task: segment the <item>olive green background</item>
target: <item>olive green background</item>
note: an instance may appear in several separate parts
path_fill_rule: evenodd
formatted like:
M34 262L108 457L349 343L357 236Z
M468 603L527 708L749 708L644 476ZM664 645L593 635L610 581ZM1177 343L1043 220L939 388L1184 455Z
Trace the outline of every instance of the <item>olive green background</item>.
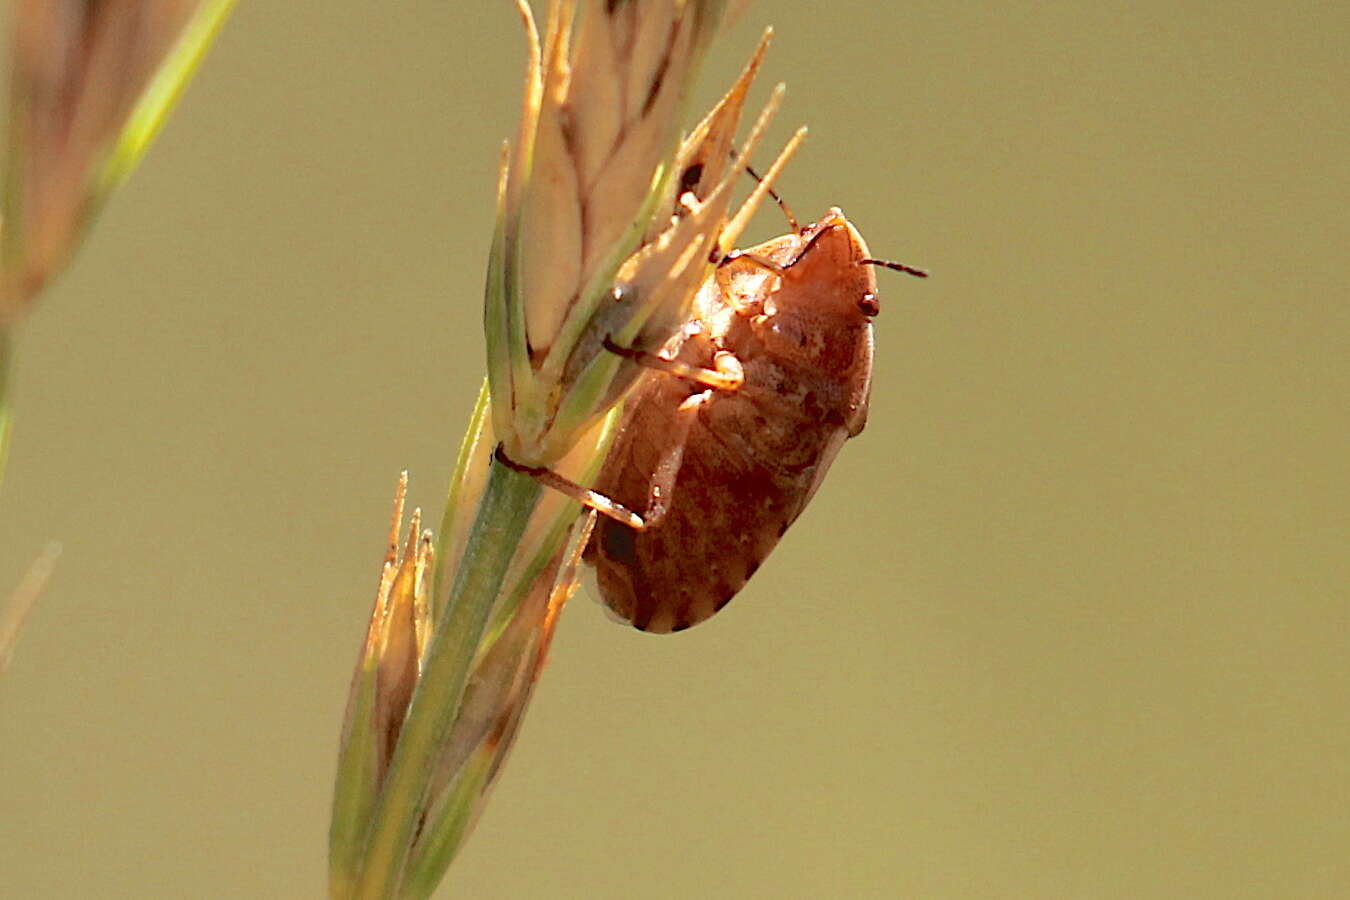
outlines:
M780 187L803 218L839 204L881 254L933 269L928 283L885 272L870 427L844 451L814 503L740 597L710 623L669 638L617 628L586 593L568 609L521 738L481 825L448 878L445 896L635 898L850 897L1329 897L1350 895L1349 429L1350 327L1343 263L1350 236L1347 14L1336 4L859 2L754 4L718 44L700 86L700 105L717 95L766 22L779 29L763 81L791 84L776 140L804 121L813 133ZM0 504L0 584L12 584L49 538L65 550L0 688L0 895L18 898L321 897L337 726L376 579L394 477L409 467L414 501L436 511L482 368L480 301L498 141L515 129L523 43L509 3L242 3L160 141L21 335L17 433ZM769 213L751 240L785 230Z

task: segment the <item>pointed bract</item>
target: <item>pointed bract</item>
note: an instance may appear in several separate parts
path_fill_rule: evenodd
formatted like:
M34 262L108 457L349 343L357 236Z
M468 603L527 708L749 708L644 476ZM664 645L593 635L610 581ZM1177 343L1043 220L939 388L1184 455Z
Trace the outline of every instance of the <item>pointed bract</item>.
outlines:
M359 872L369 817L387 769L420 669L420 660L430 626L426 616L432 546L429 533L419 532L421 511L414 511L405 543L399 546L408 473L403 472L396 489L392 519L373 609L349 693L340 747L330 837L330 879L335 895L341 895L337 887L353 885Z

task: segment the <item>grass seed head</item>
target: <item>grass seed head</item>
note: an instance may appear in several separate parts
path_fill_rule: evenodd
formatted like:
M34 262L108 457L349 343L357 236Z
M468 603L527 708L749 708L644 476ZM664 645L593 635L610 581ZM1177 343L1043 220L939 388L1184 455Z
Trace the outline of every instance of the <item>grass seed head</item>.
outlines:
M723 3L704 0L652 0L642 3L554 0L542 40L528 6L520 5L530 44L522 122L515 144L503 157L498 213L486 289L489 370L495 430L512 458L531 465L549 465L561 458L585 429L607 412L638 375L636 367L602 350L605 339L657 346L684 320L693 293L709 273L728 220L731 189L740 168L733 160L732 141L764 44L716 109L682 142L678 132L694 70L720 19ZM777 92L740 154L751 153L779 99Z

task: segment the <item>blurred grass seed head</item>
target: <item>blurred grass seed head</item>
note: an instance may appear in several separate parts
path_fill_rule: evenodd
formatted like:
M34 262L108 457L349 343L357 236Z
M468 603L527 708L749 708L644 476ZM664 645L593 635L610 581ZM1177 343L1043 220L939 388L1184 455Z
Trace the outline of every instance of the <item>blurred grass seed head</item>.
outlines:
M235 2L231 0L16 0L11 4L8 132L0 248L0 329L20 319L38 293L65 266L90 223L113 190L125 181L171 110Z

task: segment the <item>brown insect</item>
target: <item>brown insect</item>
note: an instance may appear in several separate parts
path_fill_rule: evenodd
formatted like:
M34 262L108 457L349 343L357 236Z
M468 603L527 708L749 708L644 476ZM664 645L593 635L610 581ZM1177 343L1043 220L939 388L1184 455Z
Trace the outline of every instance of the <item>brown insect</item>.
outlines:
M744 251L732 252L699 292L690 322L657 355L606 345L613 350L659 370L641 381L627 401L624 423L592 490L632 510L646 510L640 527L601 517L586 552L606 604L635 627L650 632L678 632L715 614L740 590L811 499L844 441L863 430L867 415L873 352L872 319L878 312L874 263L923 276L918 269L871 259L860 233L834 208L817 223Z

